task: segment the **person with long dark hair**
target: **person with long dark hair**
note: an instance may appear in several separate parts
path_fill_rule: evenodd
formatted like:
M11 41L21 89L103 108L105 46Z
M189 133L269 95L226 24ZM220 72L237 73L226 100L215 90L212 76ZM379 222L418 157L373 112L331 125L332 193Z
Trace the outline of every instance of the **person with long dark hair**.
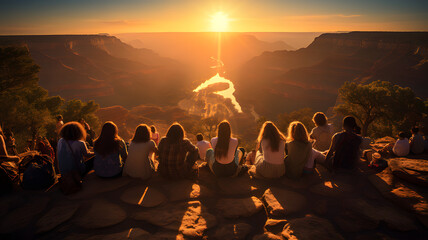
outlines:
M332 139L330 148L327 154L326 159L327 166L330 168L336 169L340 168L345 169L353 169L355 166L360 156L359 152L362 141L361 137L354 133L354 130L357 126L355 118L351 116L346 116L343 120L343 131L335 134Z
M145 124L139 124L136 129L133 137L130 144L128 152L128 156L123 170L123 176L128 176L136 178L140 178L144 180L150 178L155 170L153 159L151 159L152 153L157 152L157 148L155 142L151 138L151 132L149 127Z
M267 178L278 178L284 175L285 173L284 156L285 158L285 147L286 141L284 136L278 129L272 121L266 121L262 126L258 137L257 152L254 166L250 169L250 173L256 177Z
M123 139L119 137L118 132L118 128L113 122L109 121L104 123L101 132L99 136L94 142L94 153L95 151L94 169L97 176L104 177L114 177L121 176L124 163L126 161L128 153L126 145Z
M231 127L229 121L223 120L225 121L220 122L217 129L217 137L212 138L211 141L212 149L207 150L206 154L206 158L208 165L215 176L220 177L226 177L237 176L240 172L242 167L239 163L242 155L241 151L238 148L238 139L232 137Z
M76 122L68 122L60 128L59 134L60 138L57 144L57 155L58 167L61 174L65 174L75 170L79 171L82 176L89 172L93 167L93 160L88 160L89 157L93 156L93 153L89 151L84 141L86 137L86 133L83 127L80 123Z
M198 151L197 147L192 144L185 136L185 132L182 126L178 123L173 123L169 128L165 137L162 138L158 146L159 163L158 170L162 176L168 179L191 178L196 177L197 173L197 165L194 164L198 158Z

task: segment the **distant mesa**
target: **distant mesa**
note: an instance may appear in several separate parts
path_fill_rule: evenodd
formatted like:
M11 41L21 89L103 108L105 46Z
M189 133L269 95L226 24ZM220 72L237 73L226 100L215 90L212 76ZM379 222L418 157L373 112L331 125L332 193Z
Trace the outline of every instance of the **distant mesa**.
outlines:
M369 82L375 80L386 80L405 87L410 87L421 97L428 97L428 84L426 80L428 73L428 32L352 32L350 33L331 33L323 34L315 39L308 47L294 51L282 51L266 52L261 55L250 60L239 70L232 74L237 91L236 95L242 104L254 104L256 112L264 116L275 116L279 112L291 111L308 106L320 111L324 111L335 104L337 97L337 90L347 81Z

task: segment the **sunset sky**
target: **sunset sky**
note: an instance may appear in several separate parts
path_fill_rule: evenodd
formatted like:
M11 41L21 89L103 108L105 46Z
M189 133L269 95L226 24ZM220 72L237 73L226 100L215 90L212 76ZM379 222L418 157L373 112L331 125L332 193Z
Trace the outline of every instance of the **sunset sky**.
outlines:
M202 32L211 31L210 24L210 17L220 11L226 14L230 20L227 31L238 32L317 32L340 31L428 31L428 0L291 0L251 0L219 1L197 0L75 0L71 1L47 0L0 0L0 34L76 34L142 32Z

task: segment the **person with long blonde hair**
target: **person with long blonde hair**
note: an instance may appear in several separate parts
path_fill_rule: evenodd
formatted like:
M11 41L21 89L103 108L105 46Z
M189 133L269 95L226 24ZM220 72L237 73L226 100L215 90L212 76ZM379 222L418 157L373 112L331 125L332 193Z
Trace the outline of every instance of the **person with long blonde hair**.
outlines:
M325 161L325 157L322 153L312 148L312 144L309 140L308 132L306 128L300 121L295 121L291 122L288 128L287 142L286 147L287 156L285 160L285 175L290 178L294 178L295 179L301 177L304 172L308 171L310 172L314 168L314 164L315 160L320 161Z
M238 139L232 137L231 127L229 121L223 120L225 121L220 122L217 129L217 137L212 138L211 141L212 149L208 149L206 153L206 160L210 169L215 176L220 177L226 177L237 176L240 172L243 167L239 164L242 153L238 148Z
M267 120L262 126L258 137L257 152L254 166L250 169L249 173L257 178L279 178L285 174L285 164L284 166L285 148L286 140L284 135L280 132L273 122Z

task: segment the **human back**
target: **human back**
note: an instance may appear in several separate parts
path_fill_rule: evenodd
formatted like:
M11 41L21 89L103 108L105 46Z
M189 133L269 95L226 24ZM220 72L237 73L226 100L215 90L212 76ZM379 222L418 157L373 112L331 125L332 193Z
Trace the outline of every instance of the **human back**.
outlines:
M308 134L305 126L301 122L295 121L289 124L288 131L287 142L286 146L287 156L285 160L285 173L287 177L295 179L300 177L303 173L304 168L309 158L312 149L312 145L309 140Z
M256 177L261 178L278 178L284 175L285 171L284 159L285 155L285 139L284 135L280 132L273 122L267 120L262 126L259 134L258 141L258 150L256 154L254 166L250 170L250 174Z
M70 122L62 126L59 133L60 138L57 144L57 157L59 170L61 174L65 174L75 170L79 172L82 176L86 172L92 168L92 164L85 164L84 158L93 155L88 149L84 141L82 141L86 138L84 128L80 123L76 122Z
M313 119L312 119L315 125L310 134L310 138L315 140L314 141L313 148L320 151L324 151L329 149L331 141L331 139L333 135L333 126L327 122L327 118L324 113L320 112L318 112L314 114Z
M167 132L166 136L161 139L158 147L159 163L158 171L160 172L163 177L170 179L186 178L190 178L194 177L194 174L197 174L197 169L193 167L195 167L195 163L198 157L198 151L196 147L185 137L185 133L183 127L178 123L173 123L169 128Z
M207 141L203 139L203 135L200 133L198 133L196 137L197 139L197 141L196 145L198 149L199 153L199 156L201 160L205 160L206 152L206 151L212 147L210 143L210 142Z
M206 153L206 159L212 173L218 177L227 177L236 176L239 172L241 168L239 164L239 161L242 154L238 147L238 139L232 137L231 127L229 121L223 120L225 121L220 122L217 128L217 137L211 138L211 144L214 149L209 149Z
M94 169L97 176L104 177L114 177L122 175L122 169L125 161L128 155L126 145L123 139L119 137L118 133L118 129L116 125L112 122L108 121L103 126L99 137L95 140L94 145L95 158L94 163Z
M360 156L359 152L360 150L360 146L362 142L362 138L353 132L357 125L355 118L351 116L348 116L343 119L343 131L335 134L332 139L332 143L328 152L326 159L329 164L329 167L335 168L352 169L354 168Z
M123 171L123 175L137 178L146 179L151 177L155 169L152 159L150 159L152 153L158 151L155 142L151 138L151 132L146 124L140 124L136 129L133 138L130 143L128 151L128 155Z

